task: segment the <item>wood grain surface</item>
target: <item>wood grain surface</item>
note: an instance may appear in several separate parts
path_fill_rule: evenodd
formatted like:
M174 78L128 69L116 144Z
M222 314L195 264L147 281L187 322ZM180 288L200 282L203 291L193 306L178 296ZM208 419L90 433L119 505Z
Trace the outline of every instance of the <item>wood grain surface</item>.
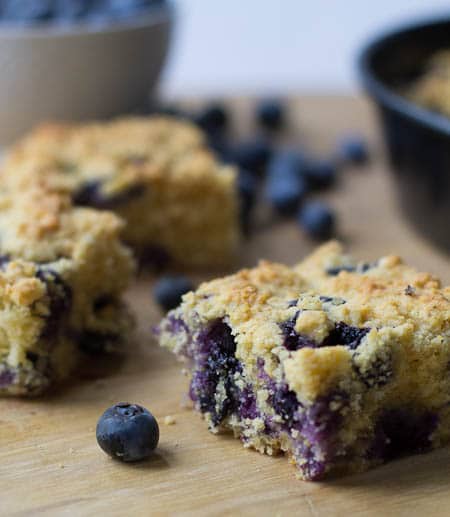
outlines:
M126 356L97 362L55 393L38 400L0 399L0 515L123 515L127 516L168 515L198 516L209 515L307 515L315 516L394 515L450 515L450 448L400 460L366 473L319 483L309 483L296 480L293 467L282 457L271 458L243 448L239 442L227 436L214 436L207 431L204 422L186 406L187 379L181 374L181 368L168 353L159 349L149 330L162 316L151 301L151 276L141 276L126 295L138 319L138 330ZM331 152L335 138L345 130L360 130L371 142L374 158L369 168L344 171L337 188L326 195L339 214L340 236L357 257L371 259L394 251L420 268L441 275L446 282L450 280L449 259L415 234L398 213L380 146L377 128L370 107L362 99L304 97L291 101L291 128L282 138L293 143L301 143L320 152ZM149 408L159 420L161 433L160 446L150 461L132 465L120 464L106 456L95 443L95 425L99 416L107 406L120 401L137 402ZM303 236L294 222L271 221L264 209L259 216L254 235L245 245L238 266L255 264L261 257L293 264L311 250L315 245ZM250 128L251 101L235 99L232 103L238 121L236 133L245 134ZM169 426L162 423L167 415L174 416L176 423ZM196 275L194 281L209 277Z

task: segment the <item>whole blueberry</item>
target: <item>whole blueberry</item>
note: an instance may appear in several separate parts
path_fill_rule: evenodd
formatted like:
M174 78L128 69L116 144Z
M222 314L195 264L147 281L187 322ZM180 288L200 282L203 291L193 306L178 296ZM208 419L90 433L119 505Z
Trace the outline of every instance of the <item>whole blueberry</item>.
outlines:
M299 222L303 229L312 237L318 239L327 239L331 237L334 231L335 223L335 216L331 209L324 203L320 201L313 201L304 205L299 214Z
M304 173L308 180L309 184L312 188L325 188L331 186L335 182L337 175L337 167L335 161L331 159L319 159L315 160L309 160L304 169Z
M369 158L369 152L367 144L365 140L361 136L357 135L348 135L342 139L339 143L338 148L338 154L342 160L348 163L359 164L363 164L367 162Z
M46 21L52 18L54 14L54 6L52 0L4 0L2 3L1 15L4 20L13 22L24 23L29 23Z
M279 100L273 99L268 99L260 102L256 109L256 117L258 122L265 128L273 130L281 128L284 122L284 109L282 104Z
M255 177L255 175L246 170L241 169L239 172L237 184L239 193L242 203L245 207L252 208L254 204L258 185L258 181Z
M263 172L271 155L272 151L271 145L266 139L256 137L257 138L239 143L230 152L230 157L231 161L243 169L255 173L259 174Z
M183 276L165 276L160 278L156 283L154 287L154 296L158 304L166 311L170 310L178 306L181 302L182 295L192 290L193 286L192 282L187 278Z
M228 122L228 115L226 110L224 106L218 103L214 103L209 105L205 107L197 113L194 117L194 121L205 131L209 133L211 132L222 131L226 126Z
M308 187L305 177L300 172L302 160L301 154L295 151L287 150L289 151L280 151L273 156L267 168L266 197L276 211L283 215L289 215L295 213L301 201L307 193Z
M218 157L223 163L230 164L234 163L230 144L228 140L225 136L223 131L219 130L215 130L207 133L207 138L208 146Z
M253 173L245 170L240 170L237 183L240 200L240 221L243 234L247 236L250 234L251 218L252 212L255 202L257 193L258 183L257 179Z
M112 457L125 462L132 462L145 459L149 457L151 453L157 446L159 439L159 427L157 422L153 415L146 409L136 404L124 403L120 403L111 407L105 411L98 421L96 429L96 435L99 446L108 454Z

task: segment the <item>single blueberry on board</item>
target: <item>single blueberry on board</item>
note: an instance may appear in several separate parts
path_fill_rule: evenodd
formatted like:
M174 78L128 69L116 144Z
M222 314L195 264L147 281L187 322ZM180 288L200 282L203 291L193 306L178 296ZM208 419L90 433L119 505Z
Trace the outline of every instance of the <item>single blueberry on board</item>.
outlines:
M361 136L357 135L349 135L341 139L338 145L338 155L344 162L356 164L363 164L367 162L369 158L369 152L367 144L365 140Z
M307 234L316 239L324 240L329 238L333 235L335 227L335 216L332 210L324 203L320 201L312 201L304 205L299 214L298 221Z
M262 138L258 137L254 139L242 142L230 149L229 154L229 159L231 162L236 164L241 168L257 174L262 174L264 171L272 152L272 148L269 142Z
M3 0L1 7L1 18L8 22L23 23L25 24L42 22L50 20L55 15L53 0Z
M208 133L212 133L217 131L221 131L225 129L227 125L228 121L228 114L225 107L223 105L218 103L214 103L207 106L202 109L194 116L194 120L196 124Z
M192 282L187 278L183 276L178 276L173 275L162 277L156 282L153 291L154 297L157 303L166 311L170 310L178 306L181 302L182 295L192 290L193 286Z
M159 439L159 427L155 418L148 410L137 404L124 403L120 403L111 407L105 411L98 421L96 429L96 435L98 444L107 454L116 459L126 462L132 462L142 460L148 458L157 446Z
M259 124L265 128L272 130L280 129L283 125L285 120L285 114L283 104L279 100L273 99L268 99L260 102L256 109L256 117Z
M274 154L269 163L267 170L266 193L266 197L274 209L282 215L290 215L296 212L300 203L305 196L308 190L308 186L304 175L300 174L300 170L302 162L302 157L300 153L290 150L285 150Z
M304 167L303 172L307 179L311 188L320 189L329 187L335 183L337 176L337 167L335 162L331 159L319 159L308 161Z

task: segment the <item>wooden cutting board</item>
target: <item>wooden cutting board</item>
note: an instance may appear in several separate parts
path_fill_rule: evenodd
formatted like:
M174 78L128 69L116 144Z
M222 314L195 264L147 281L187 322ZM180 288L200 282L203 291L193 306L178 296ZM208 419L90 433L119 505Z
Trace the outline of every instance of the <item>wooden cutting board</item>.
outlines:
M138 332L125 358L104 360L91 365L78 377L55 393L39 400L0 399L0 515L193 515L359 515L450 515L450 448L401 460L366 473L320 483L309 483L296 480L293 467L283 457L271 458L243 448L239 442L228 436L214 436L207 431L204 422L185 405L187 381L171 355L159 349L149 330L162 317L151 298L152 277L143 275L134 283L127 296L138 320ZM422 269L441 275L446 282L450 280L449 259L416 235L401 218L395 207L386 166L383 161L373 115L368 105L362 99L302 97L291 101L291 127L282 138L324 152L331 151L335 138L345 130L360 130L372 143L374 159L368 168L344 171L336 190L325 195L337 209L341 237L357 257L371 259L394 251ZM132 465L120 464L107 457L96 444L95 427L99 415L109 406L120 401L137 402L149 408L159 420L161 433L160 446L150 461ZM262 212L253 236L244 246L239 265L253 265L262 257L288 263L296 262L314 247L302 234L294 222L273 222ZM240 133L248 131L252 102L236 99L232 102ZM163 422L166 415L172 415L177 423L167 426ZM193 276L197 282L209 276Z

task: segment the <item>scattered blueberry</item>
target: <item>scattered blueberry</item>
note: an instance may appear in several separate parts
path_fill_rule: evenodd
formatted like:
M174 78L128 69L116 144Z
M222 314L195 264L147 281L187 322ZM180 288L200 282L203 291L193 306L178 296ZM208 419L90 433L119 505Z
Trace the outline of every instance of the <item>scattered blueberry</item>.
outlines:
M369 158L369 153L368 149L367 144L364 139L360 136L356 135L349 135L341 140L339 144L338 153L341 159L345 162L357 164L363 164L367 162Z
M328 206L322 202L318 201L312 201L305 205L299 214L299 223L310 236L317 239L327 239L331 237L333 233L335 225L335 218L334 214Z
M245 141L241 143L231 150L231 154L230 159L240 167L254 173L261 173L267 164L272 152L269 142L261 138L255 138L257 139Z
M303 171L308 180L309 184L314 188L325 188L331 186L335 182L337 174L337 167L334 161L330 159L319 159L310 161L304 167Z
M182 276L162 276L156 283L154 287L154 296L158 304L166 311L170 310L178 306L181 302L181 296L192 290L193 286L192 282L187 278Z
M238 188L243 207L244 205L247 209L251 209L253 206L255 201L258 184L257 180L253 174L245 170L240 170L238 177Z
M218 103L207 106L203 109L194 117L194 121L204 130L209 133L223 130L226 126L228 121L228 115L226 111L225 107Z
M308 188L305 178L300 172L302 158L300 154L295 151L282 151L274 155L269 163L267 171L266 196L273 207L277 212L283 215L289 215L295 213L301 201L307 192Z
M100 418L97 424L96 431L97 442L102 449L112 457L125 462L132 462L146 459L157 446L159 439L159 426L154 416L146 409L136 404L123 403L119 403L106 410Z
M276 100L264 100L257 106L256 113L257 121L264 127L271 130L278 129L283 125L284 121L284 110L282 105L280 101Z
M241 227L244 235L249 235L250 231L251 213L254 206L257 192L258 183L255 175L245 170L240 170L238 178L238 187L240 199L240 215Z

